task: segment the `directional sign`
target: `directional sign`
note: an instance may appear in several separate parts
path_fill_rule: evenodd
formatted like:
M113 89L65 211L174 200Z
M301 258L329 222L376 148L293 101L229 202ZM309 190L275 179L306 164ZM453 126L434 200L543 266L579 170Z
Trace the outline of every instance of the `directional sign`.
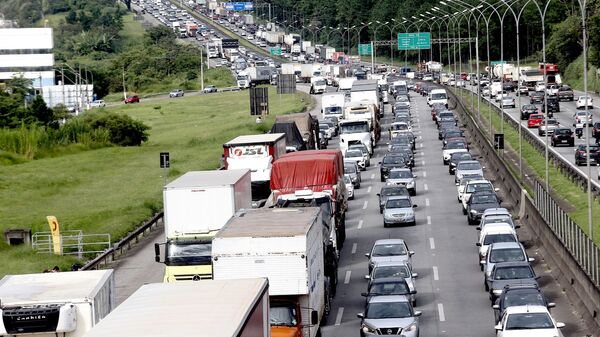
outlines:
M420 33L398 33L398 50L410 50L431 49L431 34L428 32L424 32Z
M371 55L372 53L372 46L369 42L369 44L359 44L358 47L358 54L361 55Z
M506 61L492 61L490 62L491 66L493 66L502 64L506 64Z
M254 9L254 7L253 2L225 2L224 5L225 9L229 10L238 11L245 11L243 10L250 11Z
M504 134L494 134L494 148L497 149L504 149Z
M282 55L282 49L279 47L271 47L270 50L270 54L272 55L276 55L278 56Z
M238 39L222 39L222 48L227 49L236 49L239 47L239 43Z

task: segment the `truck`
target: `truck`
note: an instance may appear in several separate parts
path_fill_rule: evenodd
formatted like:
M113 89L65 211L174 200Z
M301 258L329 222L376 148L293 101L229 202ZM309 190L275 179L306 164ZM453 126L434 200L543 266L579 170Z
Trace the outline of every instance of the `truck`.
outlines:
M348 77L344 78L340 78L338 81L339 92L347 92L350 96L350 91L354 82L358 80L357 79L356 77Z
M301 54L301 48L300 44L292 44L290 48L290 53L297 56L297 55Z
M292 114L280 115L276 116L276 122L294 122L301 134L305 145L302 149L310 150L314 150L318 148L319 140L319 124L317 119L308 112L303 112L301 113L296 113Z
M23 337L29 336L42 337L54 337L59 335L65 337L79 337L83 336L108 315L116 306L115 283L113 269L85 271L50 273L7 275L0 280L0 313L2 317L0 321L0 335L4 336Z
M253 86L261 84L270 84L271 78L273 73L271 67L267 66L255 66L246 68L246 72L250 81L250 86Z
M335 117L339 120L343 119L344 110L345 104L345 95L342 93L327 93L323 94L321 106L322 106L321 112L324 118L329 117Z
M382 99L382 93L379 84L378 80L361 80L353 82L350 92L351 101L360 101L367 100L371 102L376 106L376 118L379 118L379 115L383 112Z
M300 78L302 82L306 83L310 83L311 78L321 76L322 72L321 71L321 65L315 63L315 64L310 63L308 64L301 64L301 69Z
M426 72L431 72L429 73L437 72L441 72L443 68L443 64L439 62L435 61L429 61L425 63L425 68ZM406 73L411 72L411 68L405 69L401 69L401 75L406 75Z
M166 264L164 282L192 281L208 279L212 279L211 254L212 239L232 215L241 208L251 208L251 175L249 170L237 170L191 171L186 173L164 187L163 191L165 243L155 243L155 261ZM164 254L161 260L160 247L164 246Z
M380 139L381 130L378 115L377 117L378 112L377 107L371 100L354 101L354 100L345 105L344 112L344 120L349 121L367 121L372 141L372 146L375 146Z
M251 171L251 188L253 204L262 200L267 199L271 192L269 184L270 180L272 165L282 156L286 153L286 139L284 133L267 133L269 134L247 135L239 136L223 144L224 154L224 166L225 170L238 169L247 169Z
M243 16L243 20L244 24L249 25L254 25L254 19L253 15L249 14L247 14Z
M302 135L297 126L295 122L291 121L280 121L274 123L269 133L281 133L285 134L286 142L286 153L299 151L306 150L306 144L303 139Z
M312 42L310 41L301 41L301 48L302 52L307 52L307 48L311 47L312 46Z
M301 36L299 34L295 34L291 33L293 34L286 34L284 37L284 43L290 47L296 44L300 44L301 40Z
M295 74L295 65L292 63L282 63L281 66L281 73L285 75L288 75Z
M250 82L248 76L248 74L244 71L239 71L236 77L236 82L239 89L245 89L250 87Z
M316 53L316 48L313 46L308 45L304 51L306 55L315 55Z
M265 34L265 39L269 44L274 45L283 43L283 41L284 33L279 31L267 31Z
M520 77L520 81L521 81L520 85L527 87L529 91L535 91L535 86L537 82L544 81L544 76L540 70L535 68L527 67L522 67Z
M322 94L326 92L327 88L327 84L325 78L324 78L320 76L316 76L311 78L310 83L311 81L310 94Z
M500 63L502 64L495 64L493 67L493 74L494 76L503 80L513 81L513 76L512 76L515 66L512 64Z
M172 336L203 337L270 337L269 307L269 281L265 278L247 278L236 280L208 280L197 282L167 284L161 283L145 284L138 289L101 322L89 332L85 337L102 337L111 336L144 337L163 333ZM150 333L149 329L157 333Z
M231 62L235 62L239 56L239 52L238 49L230 48L225 48L227 49L223 49L224 58L225 58Z
M198 30L198 26L196 23L190 22L186 22L186 24L185 24L187 36L191 37L195 37Z
M213 245L213 263L215 274L215 280L225 280L264 277L268 278L271 325L271 336L276 337L292 336L297 337L314 337L322 335L320 329L331 309L331 287L329 278L325 275L323 237L320 209L314 207L293 209L260 209L243 211L232 218L215 238Z
M336 51L334 47L326 46L322 46L319 50L319 55L322 60L333 60L334 54Z
M363 143L368 148L371 155L373 154L374 146L374 142L368 121L366 120L354 120L350 121L346 120L339 121L339 147L342 152L346 151L350 145Z
M346 56L344 52L340 51L338 52L334 52L332 55L331 60L335 63L340 64L344 64Z

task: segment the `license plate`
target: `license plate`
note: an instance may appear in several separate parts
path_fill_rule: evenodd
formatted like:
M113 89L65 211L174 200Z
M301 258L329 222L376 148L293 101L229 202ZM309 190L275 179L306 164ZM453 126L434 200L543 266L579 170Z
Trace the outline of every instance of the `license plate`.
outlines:
M569 141L567 140L561 140L561 143L566 143Z

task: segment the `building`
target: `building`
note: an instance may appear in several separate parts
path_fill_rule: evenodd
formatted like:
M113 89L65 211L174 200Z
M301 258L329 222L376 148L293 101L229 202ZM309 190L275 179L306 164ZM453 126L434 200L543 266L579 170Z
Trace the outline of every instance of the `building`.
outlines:
M22 75L26 78L32 80L34 88L38 89L47 86L53 86L55 82L53 44L53 33L52 28L2 28L0 32L0 82Z

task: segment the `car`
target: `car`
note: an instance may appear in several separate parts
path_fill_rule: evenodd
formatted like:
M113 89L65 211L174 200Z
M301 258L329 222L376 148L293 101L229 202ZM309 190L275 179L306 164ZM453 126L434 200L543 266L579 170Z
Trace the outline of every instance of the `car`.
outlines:
M403 239L382 239L375 241L370 252L364 255L369 258L368 269L370 274L377 263L389 261L390 262L404 262L412 269L412 256L415 252L410 251L406 243Z
M589 126L594 126L593 119L593 115L591 112L581 111L577 111L573 116L574 121L573 122L573 126L575 126L578 124L585 124L586 119Z
M370 281L367 288L367 292L360 294L366 298L366 304L368 304L371 299L376 296L402 295L407 296L411 298L411 304L417 302L413 302L414 295L417 293L416 290L410 288L407 282L404 277L398 276L394 277L380 277L376 279Z
M529 93L528 87L524 85L519 85L516 90L516 95L519 96L527 96Z
M366 170L366 162L363 153L360 149L348 149L343 153L344 161L352 161L356 162L360 170Z
M176 89L174 90L173 90L169 93L169 97L172 98L179 97L183 97L184 95L184 91L181 89Z
M474 159L472 155L468 152L458 152L453 154L452 154L450 158L448 168L449 166L449 174L453 175L455 172L457 164L462 161L467 161L472 160ZM456 182L461 180L459 179L455 179ZM462 175L461 178L462 180Z
M361 173L359 168L356 162L352 161L344 161L344 173L348 175L350 178L353 184L355 189L359 189L362 181L361 177Z
M460 198L462 203L463 209L463 214L467 215L467 202L469 198L472 193L481 192L496 192L500 189L495 188L491 182L485 179L475 179L469 181L466 183Z
M556 96L560 88L561 87L557 84L549 84L546 89L546 95L549 96Z
M455 183L459 182L465 174L474 175L483 175L483 171L484 167L476 160L465 160L461 161L458 161L456 166L455 173Z
M416 287L414 279L418 277L417 273L413 272L407 264L402 262L381 262L376 264L371 273L367 275L365 275L365 279L369 280L369 284L375 280L383 278L389 278L402 277L407 282L408 286L411 291L416 291ZM411 300L413 307L417 305L416 297L412 293Z
M516 105L515 100L514 98L507 96L506 97L502 97L500 101L500 105L502 108L506 107L511 108L515 108Z
M560 112L560 105L558 97L554 96L550 97L551 96L547 97L547 98L545 103L547 112L550 113Z
M330 129L333 136L334 137L338 135L339 128L338 124L337 117L328 117L319 123L328 125ZM334 120L330 119L333 118Z
M579 166L587 164L587 146L589 146L589 159L590 165L596 165L600 164L600 144L590 144L586 146L585 144L581 144L576 148L575 153L575 164Z
M576 107L577 109L581 109L585 108L587 102L587 104L588 109L593 109L593 101L592 97L588 96L579 96L576 103Z
M497 92L494 98L496 102L500 102L505 98L510 96L509 92L505 90L502 90Z
M459 121L452 111L445 110L443 111L439 111L436 115L436 124L438 124L443 120L454 121L455 124Z
M538 131L538 135L541 136L547 135L551 135L553 134L555 129L556 129L560 126L559 121L553 118L549 118L543 123L539 126Z
M479 224L481 217L482 213L488 208L495 208L500 207L501 201L494 191L482 191L478 192L472 193L466 203L467 219L469 225L475 225Z
M468 152L468 145L465 141L461 140L456 140L458 141L452 141L445 144L442 150L443 163L444 165L448 165L450 158L453 153L462 152Z
M574 135L573 131L569 128L565 127L560 127L555 129L552 135L551 140L551 144L554 148L555 147L559 145L566 145L572 147L574 146Z
M328 139L325 133L320 130L319 131L319 149L327 149L328 145Z
M140 100L139 96L135 95L131 96L128 96L124 101L125 104L138 103L140 102Z
M349 175L348 174L344 174L343 179L348 195L348 199L353 200L354 198L354 186Z
M384 206L383 213L383 223L385 228L391 225L406 224L413 226L417 225L416 224L416 218L415 213L413 208L417 208L417 205L412 203L410 196L390 196L387 200Z
M399 196L411 196L406 186L394 185L384 185L380 191L377 195L379 200L379 204L380 214L383 214L384 207L387 201L390 197Z
M522 106L520 112L520 116L521 120L528 120L530 116L534 114L538 114L539 112L538 108L533 104L526 104Z
M319 123L319 130L324 134L327 139L332 139L333 137L333 133L329 125L323 123Z
M540 81L536 82L534 89L536 92L540 92L544 93L544 92L546 88L546 83L543 81Z
M530 100L530 104L536 104L534 103L542 104L544 101L544 92L536 91L534 91L529 93Z
M489 277L493 268L496 263L522 261L532 262L536 259L527 257L525 249L521 243L517 242L496 242L489 245L486 259L480 261L480 263L483 267L484 277Z
M481 265L481 261L486 259L489 245L496 242L518 242L516 229L509 223L505 222L501 222L499 223L488 223L485 227L481 228L480 226L477 227L480 232L476 244L478 248L478 258L477 263L483 272L483 266Z
M489 210L495 210L492 208L485 210L481 217L480 224L476 227L478 231L482 231L486 226L490 224L501 223L508 224L514 229L520 228L520 225L514 222L510 214L503 214L489 213ZM505 209L503 208L497 208L500 209Z
M481 175L471 175L465 174L459 182L459 183L454 184L457 186L457 199L460 204L462 201L462 196L464 192L466 186L468 182L475 180L485 180L483 176Z
M564 335L558 330L566 326L564 323L555 321L551 316L546 306L524 305L526 306L514 306L506 309L498 324L495 325L496 337L515 337L544 336L561 337Z
M93 108L105 107L106 105L104 101L102 100L96 100L90 103L90 107Z
M415 182L416 175L413 174L410 168L392 168L388 173L386 181L386 185L397 185L406 186L411 196L416 196L416 180Z
M574 93L572 89L568 86L567 85L563 85L558 89L557 96L559 100L575 101L574 100Z
M216 93L217 91L217 90L216 86L212 85L210 85L208 86L203 89L203 93Z
M535 113L537 114L533 114L529 115L529 120L528 118L527 124L528 128L537 128L541 125L543 124L544 118L545 118L543 114L541 114Z
M361 143L357 144L353 144L348 147L349 150L355 150L357 149L361 151L365 162L365 166L368 167L370 166L370 156L369 151L366 145L365 145Z
M531 284L538 285L537 280L539 279L528 261L522 261L520 262L508 262L496 263L492 269L489 277L485 279L485 290L489 291L489 295L492 305L496 302L496 300L503 292L506 285L521 284Z
M389 175L390 170L397 168L403 168L408 167L404 156L396 154L388 153L383 156L381 163L379 161L380 167L380 181L385 182Z
M400 335L400 331L403 337L419 337L419 322L418 318L422 313L413 309L408 296L398 295L389 295L387 296L377 296L372 298L365 307L365 312L357 314L357 317L361 319L360 328L360 337L376 336L382 334L391 335Z
M552 302L548 302L541 290L538 286L531 284L529 285L511 285L505 286L502 294L493 306L496 324L497 324L507 308L517 306L543 306L549 309L554 307L557 305Z

